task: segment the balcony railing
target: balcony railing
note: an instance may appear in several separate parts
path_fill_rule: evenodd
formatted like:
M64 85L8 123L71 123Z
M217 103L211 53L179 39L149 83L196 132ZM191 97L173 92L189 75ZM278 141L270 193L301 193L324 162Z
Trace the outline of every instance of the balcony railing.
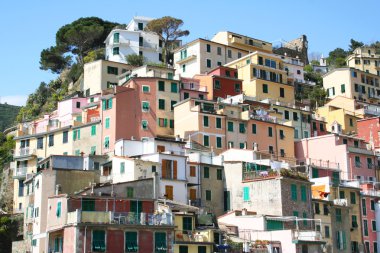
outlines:
M349 146L347 147L349 152L361 154L366 155L374 155L374 151L365 149L366 148L360 148Z
M334 199L333 201L334 205L343 206L348 206L348 202L347 199Z
M320 232L316 231L306 231L292 230L292 238L293 240L304 241L322 241L322 236Z
M15 168L14 170L13 177L16 178L24 178L26 177L27 167L18 167L20 168Z
M170 226L174 225L173 221L173 217L171 213L155 214L147 213L125 212L114 212L110 211L106 212L98 211L85 211L77 210L74 212L69 212L67 215L67 223L70 224L85 223L108 224L114 224L137 225L165 226Z
M199 91L203 92L207 92L207 87L205 86L200 85L192 83L181 83L181 88L183 89Z
M380 197L380 191L378 190L363 190L360 192L364 195L378 197Z
M28 156L35 155L36 151L37 150L29 147L24 147L26 148L21 148L15 152L14 156L17 157Z
M182 230L175 230L175 239L174 237L175 242L190 242L209 243L214 243L213 238L213 230L209 229L205 230L194 230L190 231Z

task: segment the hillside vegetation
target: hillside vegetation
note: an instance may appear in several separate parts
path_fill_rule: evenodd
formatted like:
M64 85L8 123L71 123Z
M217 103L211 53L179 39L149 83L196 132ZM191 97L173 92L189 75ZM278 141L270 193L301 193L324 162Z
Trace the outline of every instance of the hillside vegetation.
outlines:
M15 121L20 109L20 107L12 105L4 104L0 104L0 132L4 131L5 129L14 125Z

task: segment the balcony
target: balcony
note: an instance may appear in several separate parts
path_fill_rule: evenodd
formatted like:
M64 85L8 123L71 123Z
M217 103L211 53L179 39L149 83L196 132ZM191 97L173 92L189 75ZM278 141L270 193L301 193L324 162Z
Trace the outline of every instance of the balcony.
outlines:
M363 195L369 196L380 197L380 191L378 190L370 190L366 189L368 190L362 190L361 193Z
M365 149L364 148L360 148L349 146L347 147L349 152L360 154L367 155L374 155L374 151Z
M138 46L140 46L140 47L150 50L158 50L159 46L158 48L158 44L154 44L146 42L144 42Z
M292 230L292 238L293 242L296 241L302 241L321 242L322 240L322 236L320 232L316 231L306 231Z
M204 243L209 244L209 243L213 244L214 243L213 236L213 230L209 229L205 229L207 230L195 230L191 231L179 230L175 230L175 243L189 243L200 244Z
M201 203L202 205L201 200L202 199L198 198L196 199L190 200L190 204L193 206L197 207L201 207Z
M25 147L27 148L20 148L20 149L15 151L14 157L15 159L20 158L32 156L36 154L36 149L33 149L29 147Z
M347 199L334 199L333 201L334 205L340 206L344 206L346 207L348 206L348 202Z
M199 85L192 83L181 83L181 89L194 90L194 91L207 92L207 88L208 87Z
M17 168L14 168L13 177L15 179L21 179L26 177L27 169L27 167L21 167Z
M176 62L178 64L183 64L187 62L197 58L197 56L195 55L190 55L186 57L181 59Z
M87 211L75 210L77 211L67 213L67 224L89 223L96 224L120 224L129 225L168 226L174 226L172 213L154 214L146 213L124 212L123 213L110 211L106 212L98 211Z

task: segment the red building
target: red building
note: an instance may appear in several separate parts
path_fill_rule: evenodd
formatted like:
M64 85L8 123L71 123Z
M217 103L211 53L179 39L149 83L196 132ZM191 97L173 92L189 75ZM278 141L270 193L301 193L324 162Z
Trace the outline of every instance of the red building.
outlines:
M371 144L372 144L374 149L379 149L380 147L379 130L380 132L380 117L371 117L373 118L369 118L358 120L357 121L357 132L358 137L363 139L367 142Z
M314 137L328 134L329 132L327 130L326 126L326 122L322 120L313 118L312 120L311 118L311 137Z
M49 198L49 210L47 220L48 248L48 252L111 252L115 253L134 252L169 252L172 248L172 235L174 231L173 219L171 213L154 213L154 200L141 200L96 196L81 196L69 197L65 195L60 195Z
M210 72L206 75L195 75L194 78L200 80L200 84L207 87L208 94L207 97L208 100L217 100L219 97L224 99L229 96L233 96L238 95L242 93L242 80L238 79L237 69L221 66L220 66Z

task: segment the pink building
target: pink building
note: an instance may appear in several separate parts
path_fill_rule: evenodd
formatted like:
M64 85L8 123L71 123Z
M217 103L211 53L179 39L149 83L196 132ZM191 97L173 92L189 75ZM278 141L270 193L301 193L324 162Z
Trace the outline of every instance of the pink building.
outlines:
M366 249L366 252L377 252L377 236L376 232L377 228L376 219L375 204L379 201L380 197L380 191L376 189L376 184L372 184L368 183L369 184L361 184L361 212L363 232L363 239L364 245Z
M341 179L348 180L371 181L376 181L376 175L377 165L376 158L373 151L367 147L367 143L362 139L351 136L339 134L330 134L321 136L303 139L299 141L295 142L295 152L297 159L302 161L310 159L327 161L339 164L340 173Z

